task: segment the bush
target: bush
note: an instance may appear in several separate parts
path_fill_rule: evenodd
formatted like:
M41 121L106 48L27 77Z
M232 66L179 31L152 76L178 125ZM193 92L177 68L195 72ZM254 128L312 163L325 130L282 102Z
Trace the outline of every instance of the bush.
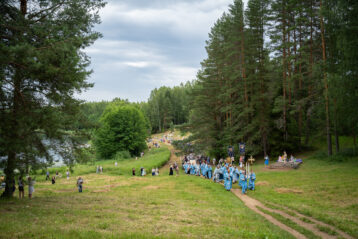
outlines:
M124 151L129 151L131 155L137 155L147 147L145 141L147 136L146 123L143 113L134 106L126 105L121 105L109 104L100 119L101 127L96 132L94 142L97 152L101 158L108 159L113 158L117 152Z
M115 160L120 161L122 160L131 158L131 155L129 151L120 151L116 153L114 157Z

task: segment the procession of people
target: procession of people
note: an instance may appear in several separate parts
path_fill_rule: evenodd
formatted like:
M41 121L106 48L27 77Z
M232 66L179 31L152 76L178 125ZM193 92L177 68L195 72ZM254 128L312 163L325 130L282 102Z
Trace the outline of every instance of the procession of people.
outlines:
M202 177L213 181L217 183L223 183L226 190L230 191L234 183L238 182L238 186L242 189L242 193L246 194L247 190L255 190L255 185L256 175L252 169L247 173L247 168L245 169L241 163L241 167L233 165L233 157L229 157L225 160L220 158L218 165L215 165L216 159L213 159L213 165L210 164L210 158L201 156L196 156L192 154L185 156L182 163L182 167L185 173L189 175L201 176Z

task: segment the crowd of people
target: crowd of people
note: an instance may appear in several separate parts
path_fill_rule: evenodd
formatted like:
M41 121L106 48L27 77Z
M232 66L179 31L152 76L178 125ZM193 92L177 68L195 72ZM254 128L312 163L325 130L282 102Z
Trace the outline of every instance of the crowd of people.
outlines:
M216 159L213 159L213 165L210 164L210 158L205 157L201 156L195 156L193 153L184 157L182 164L182 166L186 174L191 175L201 176L212 181L217 183L224 182L225 190L230 191L234 183L238 182L239 187L241 187L243 194L246 194L247 190L255 190L255 185L256 175L251 168L250 172L246 172L246 170L241 163L239 167L238 167L233 164L233 158L229 158L225 161L221 158L216 166Z

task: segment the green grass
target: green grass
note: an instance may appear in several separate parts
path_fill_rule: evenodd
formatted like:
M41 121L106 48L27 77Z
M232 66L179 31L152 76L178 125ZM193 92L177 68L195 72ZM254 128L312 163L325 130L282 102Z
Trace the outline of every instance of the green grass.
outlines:
M321 237L317 236L312 232L300 226L291 220L282 216L282 215L268 211L260 207L258 207L260 211L270 215L282 223L290 227L299 232L305 236L309 239L316 239Z
M103 167L103 171L108 174L113 175L132 175L132 168L135 168L137 175L140 171L141 166L145 168L147 173L151 173L151 169L156 167L160 167L168 161L170 157L170 151L164 146L160 148L152 149L145 154L141 159L139 156L137 161L135 158L124 160L105 160L97 161L94 165L88 164L79 164L74 166L72 176L79 176L97 172L96 171L97 165ZM57 171L65 177L65 174L68 167L64 166L63 167L49 168L50 175L54 175ZM42 181L46 178L45 173L46 172L40 171L37 174L37 180ZM114 164L117 161L118 165L116 168Z
M154 177L150 176L142 177L116 176L101 174L89 174L84 176L84 192L81 194L76 191L75 178L68 180L61 178L53 185L48 182L37 182L35 189L35 197L31 200L20 200L15 198L10 200L0 200L0 220L7 223L0 223L0 238L161 238L293 238L291 235L271 224L266 220L245 207L241 201L231 193L224 190L223 186L198 177L185 175L167 177L167 171L164 176Z
M316 225L317 228L321 231L326 233L330 235L334 235L333 236L337 235L337 232L328 227L319 225Z
M303 164L298 170L282 171L271 171L263 168L262 162L253 166L257 176L256 188L255 193L249 193L249 195L263 202L270 202L288 207L308 216L311 216L330 225L334 225L357 239L358 237L358 157L347 158L342 162L338 162L327 159L318 159L311 157L304 160ZM259 185L259 182L265 182L265 185Z

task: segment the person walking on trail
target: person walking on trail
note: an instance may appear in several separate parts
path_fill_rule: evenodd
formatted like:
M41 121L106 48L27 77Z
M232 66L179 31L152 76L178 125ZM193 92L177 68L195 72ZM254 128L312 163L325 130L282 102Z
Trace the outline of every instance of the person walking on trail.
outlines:
M32 198L32 194L33 194L35 190L34 188L35 182L35 178L33 179L30 177L28 177L28 185L29 189L28 190L28 194L30 199Z
M22 177L20 176L18 180L19 197L20 199L23 198L24 198L24 183Z
M77 181L77 184L78 190L81 194L82 193L83 187L83 180L80 176Z
M173 174L173 167L174 166L170 165L170 170L169 175L172 176Z

